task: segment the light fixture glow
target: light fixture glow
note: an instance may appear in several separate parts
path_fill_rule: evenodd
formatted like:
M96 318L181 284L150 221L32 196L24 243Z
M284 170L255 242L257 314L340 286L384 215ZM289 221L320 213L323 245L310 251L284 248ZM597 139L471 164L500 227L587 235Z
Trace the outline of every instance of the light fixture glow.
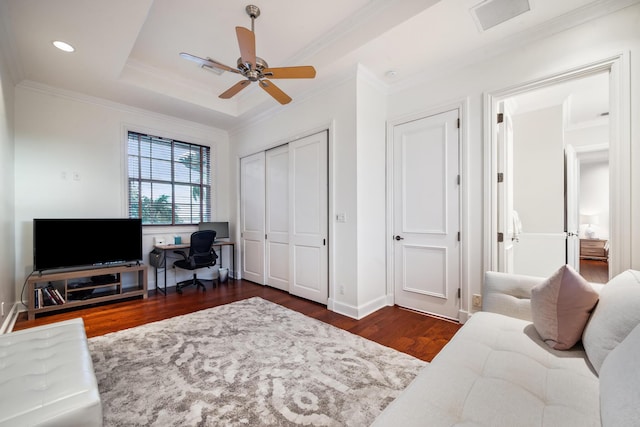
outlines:
M65 52L74 52L75 48L71 45L63 41L55 40L57 41L53 41L53 45L57 48Z

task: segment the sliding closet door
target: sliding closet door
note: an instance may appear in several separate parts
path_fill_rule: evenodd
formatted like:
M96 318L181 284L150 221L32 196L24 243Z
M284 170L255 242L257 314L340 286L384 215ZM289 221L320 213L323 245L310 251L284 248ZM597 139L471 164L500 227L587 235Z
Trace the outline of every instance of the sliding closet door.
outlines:
M265 153L261 152L241 159L241 204L240 208L241 214L241 231L242 277L247 280L260 284L264 284L265 268L265 177Z
M289 147L287 145L266 151L266 284L282 290L289 291L289 198L288 194L289 188Z
M328 226L328 174L327 165L328 133L325 131L314 135L289 143L290 201L291 210L290 221L290 293L307 299L326 304L328 297L328 248L327 244Z

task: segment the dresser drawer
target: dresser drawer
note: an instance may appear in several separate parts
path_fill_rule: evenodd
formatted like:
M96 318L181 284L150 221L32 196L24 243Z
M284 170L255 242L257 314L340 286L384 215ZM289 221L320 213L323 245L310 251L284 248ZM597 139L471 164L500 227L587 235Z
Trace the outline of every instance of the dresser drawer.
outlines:
M583 258L587 258L602 259L606 260L608 257L606 246L608 240L592 239L580 239L580 256Z
M581 243L581 248L586 249L594 249L603 248L605 243L604 241L594 240L582 240Z
M582 248L581 251L581 255L588 256L597 256L601 257L605 255L605 252L603 248Z

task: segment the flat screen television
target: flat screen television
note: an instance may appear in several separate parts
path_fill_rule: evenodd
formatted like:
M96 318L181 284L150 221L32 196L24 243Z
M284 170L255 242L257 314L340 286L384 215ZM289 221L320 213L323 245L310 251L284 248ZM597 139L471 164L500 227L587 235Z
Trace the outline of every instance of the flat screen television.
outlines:
M229 222L201 222L199 225L199 230L212 230L216 231L216 239L226 238L230 238L229 231Z
M33 239L34 271L40 271L65 268L95 266L106 266L142 260L142 225L140 219L126 219L120 218L98 219L33 219Z

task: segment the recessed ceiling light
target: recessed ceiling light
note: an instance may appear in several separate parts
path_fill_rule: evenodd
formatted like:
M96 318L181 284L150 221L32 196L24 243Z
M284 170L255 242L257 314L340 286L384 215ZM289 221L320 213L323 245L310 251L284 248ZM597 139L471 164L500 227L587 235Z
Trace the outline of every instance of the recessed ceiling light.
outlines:
M55 47L65 52L74 52L75 48L69 44L63 41L59 41L57 40L52 42Z
M397 71L395 70L390 70L386 72L385 75L390 78L393 78L397 76Z

